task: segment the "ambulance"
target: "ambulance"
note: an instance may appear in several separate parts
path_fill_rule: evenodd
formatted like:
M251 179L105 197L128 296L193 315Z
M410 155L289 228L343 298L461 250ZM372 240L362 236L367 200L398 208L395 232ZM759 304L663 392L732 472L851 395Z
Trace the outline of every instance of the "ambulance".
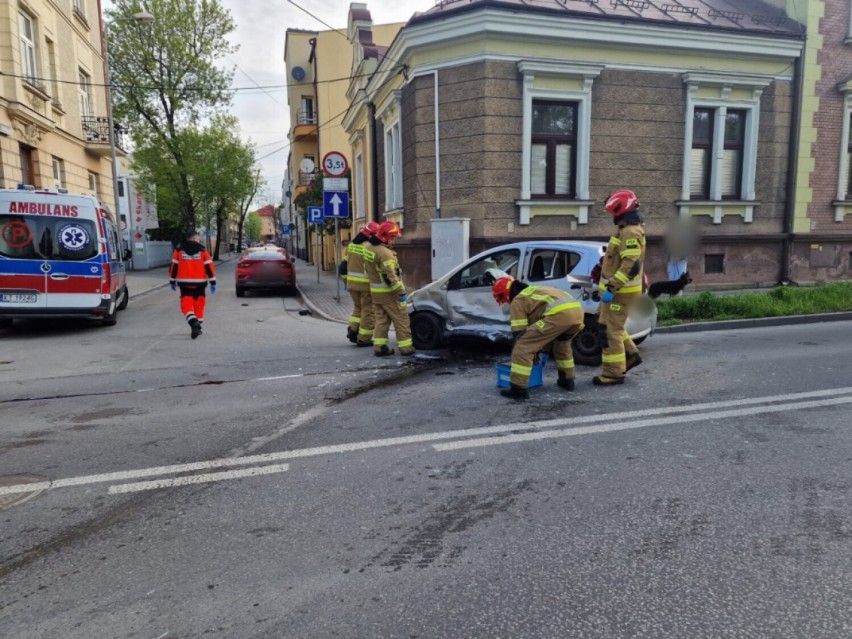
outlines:
M93 196L68 194L64 189L54 191L22 186L17 189L0 189L0 328L7 328L15 318L84 318L96 320L109 327L116 324L117 311L125 309L129 299L124 260L115 219L110 211Z

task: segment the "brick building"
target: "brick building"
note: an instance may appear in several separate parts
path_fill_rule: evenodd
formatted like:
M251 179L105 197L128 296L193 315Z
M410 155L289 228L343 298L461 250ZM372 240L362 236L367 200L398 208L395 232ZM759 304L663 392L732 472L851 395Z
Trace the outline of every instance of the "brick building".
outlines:
M602 213L602 201L616 188L634 188L641 199L650 241L647 271L654 280L665 275L662 235L674 215L692 215L701 229L702 241L689 266L696 283L707 286L779 281L792 213L787 208L796 125L796 74L804 42L804 26L782 8L754 0L720 4L687 1L675 5L622 0L611 3L480 0L476 2L444 2L408 21L369 78L356 77L348 94L357 96L343 125L362 147L372 139L354 124L374 115L377 172L362 181L375 184L378 218L398 220L406 235L397 245L410 285L430 280L431 219L457 217L470 219L470 254L506 242L538 238L607 239L612 221Z

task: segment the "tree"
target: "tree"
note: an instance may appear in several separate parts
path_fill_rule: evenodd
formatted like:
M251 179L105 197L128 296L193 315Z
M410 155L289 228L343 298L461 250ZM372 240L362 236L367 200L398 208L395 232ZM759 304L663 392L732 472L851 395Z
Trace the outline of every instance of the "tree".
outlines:
M245 231L247 239L255 241L260 237L261 227L262 226L260 217L256 211L252 211L248 215L245 222Z
M173 175L166 182L174 194L174 203L180 225L184 229L195 227L198 202L194 198L185 136L187 129L203 118L212 116L230 104L231 94L228 89L234 72L216 67L216 62L237 49L226 40L236 27L228 11L216 0L149 0L145 6L155 17L155 22L144 24L126 18L144 9L138 0L116 0L112 9L106 12L111 24L108 33L109 67L115 118L129 124L135 148L136 164L143 180L165 189L152 175L164 178L163 164L170 164Z
M238 248L242 246L243 234L247 216L249 212L249 208L259 188L263 181L260 174L260 168L256 168L251 190L243 197L239 204L238 215Z

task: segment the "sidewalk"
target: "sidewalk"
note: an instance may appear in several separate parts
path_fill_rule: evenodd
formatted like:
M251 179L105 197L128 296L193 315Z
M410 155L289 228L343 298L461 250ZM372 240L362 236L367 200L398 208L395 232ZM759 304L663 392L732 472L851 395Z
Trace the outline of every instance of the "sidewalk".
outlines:
M137 297L165 287L169 285L168 276L169 265L165 265L145 270L127 270L127 276L128 288L131 300ZM216 262L216 266L238 258L238 254L227 254Z
M339 287L340 299L336 299L338 292L337 274L333 271L320 271L318 281L316 265L308 263L295 257L297 286L305 304L313 313L331 321L347 324L352 311L352 303L351 296L341 280Z

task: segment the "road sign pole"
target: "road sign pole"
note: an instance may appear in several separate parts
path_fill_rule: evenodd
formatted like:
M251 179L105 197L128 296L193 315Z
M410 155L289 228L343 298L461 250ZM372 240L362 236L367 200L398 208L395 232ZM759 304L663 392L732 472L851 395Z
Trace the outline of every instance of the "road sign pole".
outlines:
M316 234L318 239L317 245L315 251L315 260L317 267L317 283L320 284L320 269L321 255L320 246L322 239L322 229L320 224L317 228L318 233Z
M340 304L340 285L339 262L339 219L335 216L335 269L337 284L337 295L335 299Z

